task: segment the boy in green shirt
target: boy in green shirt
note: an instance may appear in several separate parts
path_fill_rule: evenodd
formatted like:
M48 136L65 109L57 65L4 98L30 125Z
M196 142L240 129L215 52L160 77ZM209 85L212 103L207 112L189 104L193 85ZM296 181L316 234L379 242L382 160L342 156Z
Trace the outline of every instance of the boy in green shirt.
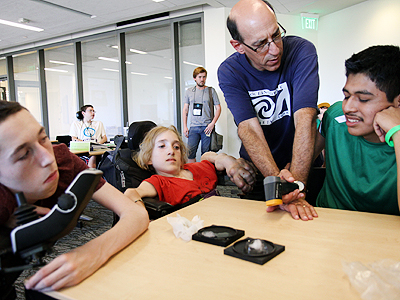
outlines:
M400 128L400 110L399 106L400 92L400 48L395 46L373 46L351 56L345 63L347 80L343 90L345 100L336 103L329 108L323 118L321 132L317 137L315 156L318 155L325 145L326 161L326 176L324 184L317 199L317 206L389 214L399 214L398 193L398 172L396 160L400 158L400 136L397 132Z

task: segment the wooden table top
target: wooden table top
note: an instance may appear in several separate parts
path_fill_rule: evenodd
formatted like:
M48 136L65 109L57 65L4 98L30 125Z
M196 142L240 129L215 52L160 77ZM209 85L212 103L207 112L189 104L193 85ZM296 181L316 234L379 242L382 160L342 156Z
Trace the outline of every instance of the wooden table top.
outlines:
M182 216L190 220L197 214L204 221L204 225L223 225L246 231L244 237L265 239L286 247L285 251L263 265L260 265L222 254L225 248L196 241L185 242L175 237L171 226L164 217L150 223L149 229L136 241L118 254L94 274L77 286L46 294L59 299L232 299L256 298L281 299L360 299L358 292L353 288L342 267L342 262L359 261L366 264L386 258L398 260L400 241L400 217L396 216L329 209L315 208L320 216L312 221L293 220L288 212L278 211L266 213L265 202L218 197L213 197L187 207L177 212Z

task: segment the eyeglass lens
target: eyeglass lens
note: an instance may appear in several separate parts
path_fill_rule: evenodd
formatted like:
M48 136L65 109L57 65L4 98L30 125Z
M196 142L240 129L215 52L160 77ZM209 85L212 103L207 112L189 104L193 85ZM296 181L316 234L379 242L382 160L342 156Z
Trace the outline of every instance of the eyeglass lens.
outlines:
M275 43L280 43L285 35L285 33L284 31L270 41L269 42L265 42L265 44L261 45L260 46L256 48L257 52L261 52L260 53L268 51L271 43L277 44Z

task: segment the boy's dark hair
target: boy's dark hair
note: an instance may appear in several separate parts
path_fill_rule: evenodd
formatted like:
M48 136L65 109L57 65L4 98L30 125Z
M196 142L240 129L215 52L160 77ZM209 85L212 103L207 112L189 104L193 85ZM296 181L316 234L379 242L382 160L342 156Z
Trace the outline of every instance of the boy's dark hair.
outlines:
M387 100L392 103L396 96L400 95L400 50L398 46L388 45L381 45L379 46L373 46L353 55L345 61L346 73L346 77L352 74L364 74L373 82L374 82L377 88L386 94Z
M86 112L86 109L89 107L93 108L93 106L89 104L87 105L85 105L80 108L80 112L79 110L76 114L76 116L79 120L83 120L84 116L83 116L82 112Z
M22 106L17 102L11 101L0 100L0 123L4 121L10 116L24 109L26 110L26 108Z
M237 27L236 20L231 19L228 15L227 22L227 27L229 32L230 32L232 39L236 40L240 42L243 42L243 39L239 32ZM275 11L273 7L268 1L264 0L262 0L274 13L275 15Z

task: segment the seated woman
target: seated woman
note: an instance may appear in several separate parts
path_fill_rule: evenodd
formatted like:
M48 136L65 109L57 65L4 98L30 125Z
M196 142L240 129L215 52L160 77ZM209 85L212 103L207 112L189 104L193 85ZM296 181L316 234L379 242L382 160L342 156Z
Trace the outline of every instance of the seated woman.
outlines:
M202 155L201 162L186 164L187 158L187 149L183 142L181 137L177 130L174 126L167 127L157 126L148 132L140 146L140 150L134 158L133 158L141 168L153 170L156 174L145 180L135 189L127 189L125 195L131 199L136 201L144 197L152 197L159 196L159 200L175 205L187 202L192 198L200 194L206 194L213 190L217 184L217 179L216 170L225 170L232 181L245 192L250 191L255 180L255 172L253 167L243 159L236 159L231 156L224 154L217 154L213 152L208 152Z
M95 111L92 105L83 105L80 111L77 112L77 117L79 121L74 121L71 125L70 134L72 141L90 141L102 144L106 142L107 138L103 123L100 121L93 121L95 115ZM96 168L96 157L92 155L87 163L90 168Z

